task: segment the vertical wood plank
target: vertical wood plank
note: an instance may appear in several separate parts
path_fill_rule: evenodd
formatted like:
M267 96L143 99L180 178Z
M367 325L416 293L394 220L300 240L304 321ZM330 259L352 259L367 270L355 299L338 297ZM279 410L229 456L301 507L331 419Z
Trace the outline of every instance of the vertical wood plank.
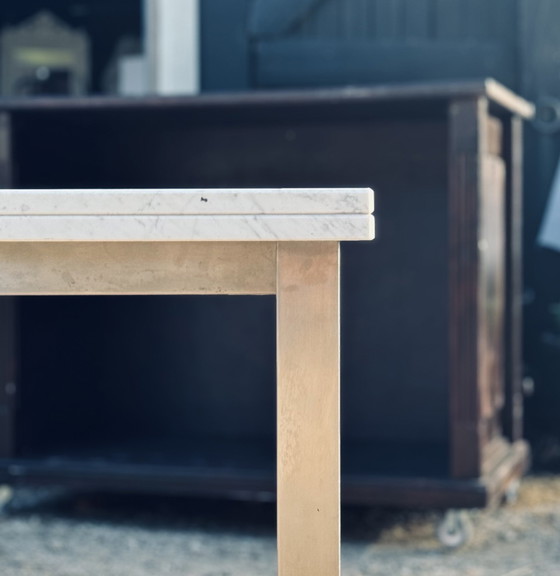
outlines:
M485 423L486 441L490 442L495 435L502 435L499 416L503 407L504 391L504 325L505 289L505 164L502 158L494 155L486 154L481 165L483 177L480 198L479 237L479 274L480 281L479 304L479 388L481 396L481 417Z
M457 42L463 39L465 35L465 26L466 28L465 17L466 3L462 0L436 0L436 37L442 39L448 39Z
M340 23L340 33L339 37L348 40L356 39L358 37L359 23L356 18L357 12L360 8L360 6L357 0L336 0L338 16Z
M501 157L503 152L503 126L501 121L497 118L493 117L489 117L487 122L488 130L487 143L488 141L488 152L489 154Z
M499 3L499 0L495 0L491 3L488 3L487 0L469 0L465 5L466 12L465 15L465 37L471 40L479 40L484 39L488 41L497 41L492 36L490 26L491 22L490 13L493 7L489 5Z
M340 450L339 381L340 366L339 353L339 245L335 242L322 243L279 243L278 248L277 312L277 356L278 368L277 415L278 437L277 453L278 529L278 576L340 576Z
M251 0L203 0L200 4L201 15L200 38L200 70L201 92L220 91L248 90L251 86L251 46L250 37L247 30L248 24L249 11L253 4Z
M431 30L430 19L432 15L431 9L432 5L432 0L407 0L404 6L405 10L405 18L404 22L406 39L407 41L414 40L427 40L430 36Z
M376 19L377 37L380 39L394 39L402 37L403 31L404 17L403 8L401 0L377 0L376 5Z
M372 0L355 0L351 3L347 3L349 7L346 8L347 18L351 18L351 25L348 29L352 32L349 37L364 39L368 39L368 20L370 15L369 10L372 5Z
M366 25L366 36L370 38L377 38L377 31L378 9L377 5L380 0L368 0L368 1L365 7L364 18Z
M500 67L493 75L498 80L514 90L519 90L519 70L520 66L519 53L519 1L499 0L491 2L485 2L478 0L483 3L479 13L484 15L475 25L486 36L479 36L479 41L490 42L496 47L500 46L507 56Z
M523 124L521 118L513 117L505 126L504 135L505 143L504 147L507 170L506 183L505 222L506 254L505 281L506 285L505 304L505 389L505 402L503 428L506 437L513 441L521 440L523 434L522 351L522 305L523 283L522 248L523 234L522 228L523 214Z
M318 6L316 10L310 15L310 19L314 19L316 28L320 33L320 37L328 37L335 38L339 36L342 26L340 19L340 12L342 8L340 4L337 0L323 0Z
M259 38L275 36L279 36L287 33L291 33L295 28L299 29L302 23L308 19L311 14L327 0L250 0L251 5L248 25L251 38ZM231 0L225 0L226 4Z
M487 149L487 131L488 101L484 98L453 101L450 106L449 164L449 236L450 252L449 301L450 423L450 449L451 475L455 478L473 478L481 475L484 434L481 419L481 396L479 376L479 309L480 283L478 234L480 218L480 194L482 183L481 169L483 157Z

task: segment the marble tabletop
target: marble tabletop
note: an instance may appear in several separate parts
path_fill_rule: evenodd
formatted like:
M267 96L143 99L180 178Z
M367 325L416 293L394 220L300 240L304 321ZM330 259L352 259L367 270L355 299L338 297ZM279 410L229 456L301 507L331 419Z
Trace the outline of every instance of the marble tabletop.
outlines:
M0 242L80 242L99 241L103 242L184 241L317 241L370 240L374 237L373 192L370 188L298 188L294 189L178 189L0 190Z

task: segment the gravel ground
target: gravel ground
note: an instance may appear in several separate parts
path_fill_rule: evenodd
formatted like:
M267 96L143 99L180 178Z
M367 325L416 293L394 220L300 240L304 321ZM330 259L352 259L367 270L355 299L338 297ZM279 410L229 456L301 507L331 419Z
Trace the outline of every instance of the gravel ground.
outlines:
M207 501L165 497L91 495L19 490L9 510L0 517L0 576L266 576L275 574L274 508L270 505ZM560 572L560 479L555 477L533 477L524 481L518 502L498 510L468 513L476 528L470 544L453 552L443 549L434 536L434 526L440 517L436 512L416 513L378 509L345 508L343 514L343 576L557 576Z

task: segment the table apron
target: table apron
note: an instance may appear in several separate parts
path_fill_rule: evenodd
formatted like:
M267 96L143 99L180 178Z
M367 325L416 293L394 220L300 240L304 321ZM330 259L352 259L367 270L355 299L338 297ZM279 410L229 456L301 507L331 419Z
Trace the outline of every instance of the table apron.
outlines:
M50 242L0 242L0 295L118 295L183 294L276 294L276 242L79 242L74 243Z

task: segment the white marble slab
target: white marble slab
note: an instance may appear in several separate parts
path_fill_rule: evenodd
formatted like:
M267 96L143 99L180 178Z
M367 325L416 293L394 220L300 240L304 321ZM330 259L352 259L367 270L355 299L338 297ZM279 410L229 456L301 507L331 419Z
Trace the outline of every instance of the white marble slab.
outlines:
M373 210L373 191L368 188L323 188L319 189L153 189L53 190L0 190L0 215L30 216L35 215L206 215L230 214L234 215L273 214L371 214Z
M240 215L176 216L172 215L150 216L49 216L0 216L0 242L88 242L92 241L111 242L196 241L332 241L371 240L374 236L374 217L366 214L328 215Z

